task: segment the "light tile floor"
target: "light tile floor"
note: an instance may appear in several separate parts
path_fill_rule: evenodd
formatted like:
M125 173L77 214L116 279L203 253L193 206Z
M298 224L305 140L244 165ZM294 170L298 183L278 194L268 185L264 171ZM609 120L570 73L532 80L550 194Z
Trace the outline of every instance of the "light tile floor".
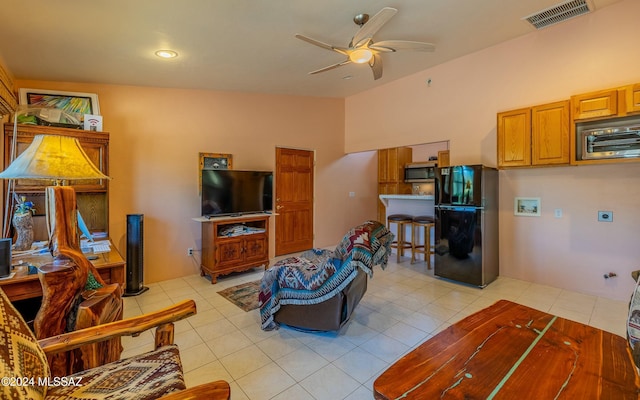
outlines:
M222 289L261 278L263 271L259 268L240 274L220 278L214 286L208 279L196 275L150 284L150 290L139 296L125 298L125 317L130 317L165 307L182 299L195 299L198 310L197 315L176 323L175 340L180 348L187 387L223 378L231 384L232 400L292 399L303 400L372 399L373 382L394 361L452 323L501 299L506 299L624 336L628 303L573 292L513 279L500 277L483 290L435 278L424 262L411 265L407 258L398 264L393 256L386 269L375 268L373 278L369 280L367 292L348 323L339 332L305 333L287 328L266 332L261 330L258 310L245 312L216 293ZM136 338L123 338L124 357L153 349L153 334L149 331Z

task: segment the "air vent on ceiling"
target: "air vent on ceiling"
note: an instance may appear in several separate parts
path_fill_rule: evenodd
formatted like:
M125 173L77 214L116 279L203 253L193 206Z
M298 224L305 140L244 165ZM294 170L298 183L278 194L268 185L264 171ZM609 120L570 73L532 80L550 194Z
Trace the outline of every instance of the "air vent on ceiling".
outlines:
M588 0L570 0L522 18L530 23L537 29L541 29L548 26L559 23L578 16L589 13L594 9L593 4Z

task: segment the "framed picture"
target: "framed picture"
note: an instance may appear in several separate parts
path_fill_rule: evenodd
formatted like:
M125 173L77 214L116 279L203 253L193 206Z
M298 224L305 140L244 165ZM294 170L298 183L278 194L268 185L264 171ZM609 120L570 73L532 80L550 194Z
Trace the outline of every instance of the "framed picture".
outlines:
M232 154L210 153L199 153L199 160L200 170L215 169L232 169Z
M519 216L540 216L541 209L541 203L540 198L532 198L516 197L514 203L514 215Z
M232 154L212 153L199 153L199 168L198 172L199 186L199 193L201 193L202 187L202 170L221 169L232 169Z
M100 111L97 94L76 92L69 92L49 90L20 88L19 91L19 103L23 105L31 105L59 109L69 113L100 115Z

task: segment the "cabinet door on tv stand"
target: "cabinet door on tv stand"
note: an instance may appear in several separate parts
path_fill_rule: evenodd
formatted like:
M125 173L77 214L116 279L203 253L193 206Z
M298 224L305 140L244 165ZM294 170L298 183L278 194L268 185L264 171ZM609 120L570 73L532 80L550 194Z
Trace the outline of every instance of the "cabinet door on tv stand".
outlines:
M255 235L250 235L245 238L244 252L244 257L246 262L261 262L268 259L268 245L266 235L259 234Z
M241 263L243 260L243 239L239 238L228 238L223 240L219 240L215 248L216 258L215 269L218 270Z

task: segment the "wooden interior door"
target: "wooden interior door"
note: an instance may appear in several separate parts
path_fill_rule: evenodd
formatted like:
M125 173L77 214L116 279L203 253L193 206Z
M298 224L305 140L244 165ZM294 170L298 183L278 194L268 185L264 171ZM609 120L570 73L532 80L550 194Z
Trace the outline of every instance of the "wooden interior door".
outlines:
M276 256L307 250L313 248L313 202L314 164L314 153L310 151L284 148L276 148L276 188L275 192L276 204L275 250Z

